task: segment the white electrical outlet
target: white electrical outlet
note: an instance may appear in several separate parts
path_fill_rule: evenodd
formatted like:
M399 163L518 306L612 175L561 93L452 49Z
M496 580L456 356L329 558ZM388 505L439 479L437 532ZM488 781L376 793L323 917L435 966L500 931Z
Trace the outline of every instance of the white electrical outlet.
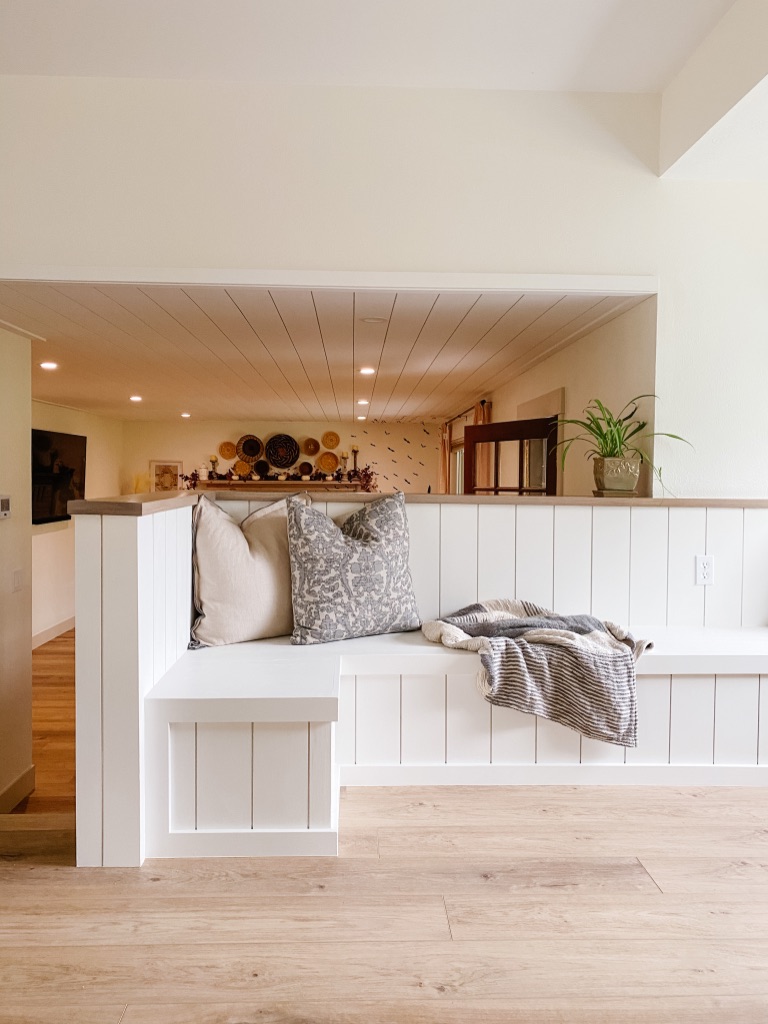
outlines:
M696 585L703 585L705 586L714 584L714 556L710 555L696 555Z
M14 593L23 589L23 572L21 569L13 570L12 579L12 589Z

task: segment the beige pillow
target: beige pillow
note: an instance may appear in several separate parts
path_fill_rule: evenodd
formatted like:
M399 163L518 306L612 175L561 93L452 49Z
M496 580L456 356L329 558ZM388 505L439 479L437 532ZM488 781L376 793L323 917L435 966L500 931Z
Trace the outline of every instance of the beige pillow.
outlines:
M282 500L254 512L239 524L206 496L201 496L193 516L193 579L195 608L198 615L191 632L191 647L222 645L288 634L293 630L290 563L288 550L286 501Z

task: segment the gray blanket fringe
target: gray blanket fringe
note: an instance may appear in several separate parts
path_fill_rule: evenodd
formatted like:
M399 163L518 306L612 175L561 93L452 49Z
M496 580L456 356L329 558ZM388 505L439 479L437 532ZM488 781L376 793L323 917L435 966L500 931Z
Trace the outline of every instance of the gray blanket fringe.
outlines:
M496 598L468 606L450 616L422 624L422 631L428 640L479 653L482 666L477 682L482 695L492 704L509 707L555 721L590 738L628 747L637 746L637 709L635 663L642 652L653 645L649 640L637 640L624 628L588 615L563 616L529 602Z

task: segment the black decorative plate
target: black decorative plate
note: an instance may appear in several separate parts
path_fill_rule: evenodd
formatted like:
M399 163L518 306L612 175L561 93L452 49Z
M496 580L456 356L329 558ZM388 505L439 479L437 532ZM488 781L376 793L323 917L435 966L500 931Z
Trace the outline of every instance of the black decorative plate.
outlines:
M263 459L256 462L254 466L254 470L262 479L266 477L269 473L270 469L269 463Z
M299 457L300 451L299 446L295 439L288 435L278 434L273 436L266 442L265 451L266 457L275 468L286 469L292 467Z
M238 441L236 447L237 456L243 461L252 465L261 457L264 451L264 446L262 441L254 435L244 435Z

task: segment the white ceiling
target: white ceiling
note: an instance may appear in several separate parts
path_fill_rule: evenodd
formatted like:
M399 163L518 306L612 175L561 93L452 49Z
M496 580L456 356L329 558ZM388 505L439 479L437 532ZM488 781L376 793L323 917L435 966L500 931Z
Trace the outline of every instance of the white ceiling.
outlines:
M556 91L661 92L734 0L0 0L0 74L117 77L237 79L268 85L463 88Z
M529 292L446 291L321 288L286 288L66 283L0 282L0 319L33 336L33 398L121 418L151 420L176 418L184 411L199 419L225 417L280 420L350 420L363 412L374 420L441 420L459 412L521 372L644 300L647 296ZM57 362L60 369L48 373L38 366L44 359ZM359 368L372 366L377 374L362 377ZM142 395L141 404L129 402L132 394Z

